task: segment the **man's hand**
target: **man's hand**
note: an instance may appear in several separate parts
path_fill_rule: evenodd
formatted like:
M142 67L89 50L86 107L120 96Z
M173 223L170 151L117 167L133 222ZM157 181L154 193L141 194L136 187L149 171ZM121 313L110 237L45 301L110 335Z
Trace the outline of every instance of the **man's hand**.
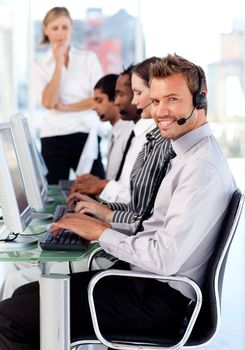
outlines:
M77 212L85 214L91 214L101 220L108 222L110 222L112 218L113 212L112 210L107 207L107 205L102 204L84 195L85 198L77 203L75 208L75 212Z
M79 192L83 194L96 195L97 195L101 193L108 182L110 180L89 180L81 183L75 184L71 187L70 193Z
M84 174L76 177L78 178L75 179L75 184L85 181L92 180L99 180L101 179L97 176L93 175L89 173Z
M51 233L56 234L63 229L67 229L72 231L81 237L88 240L98 240L102 234L105 229L112 228L110 224L103 222L94 218L92 218L80 213L69 213L71 214L66 214L58 221L51 224L50 231Z
M105 221L110 222L112 218L113 211L106 206L108 205L104 205L86 195L81 194L77 192L76 192L72 194L67 198L68 205L67 203L68 208L72 208L71 207L74 202L78 202L77 203L75 207L75 212L79 212L85 214L91 214L101 220Z
M83 200L89 201L90 200L96 202L98 201L94 200L88 196L86 195L84 195L78 192L74 192L67 197L66 201L68 209L69 210L73 209L74 204L78 204L76 203Z

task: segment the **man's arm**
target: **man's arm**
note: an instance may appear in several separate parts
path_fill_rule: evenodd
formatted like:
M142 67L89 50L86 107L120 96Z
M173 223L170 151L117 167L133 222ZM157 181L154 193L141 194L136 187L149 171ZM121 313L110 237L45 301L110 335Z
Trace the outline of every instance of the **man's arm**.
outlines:
M191 256L191 264L193 269L203 265L210 255L212 251L215 238L230 198L228 192L215 168L210 166L205 162L199 162L196 159L195 166L189 166L178 175L178 181L170 177L164 179L164 185L160 189L155 204L153 216L144 222L144 231L140 232L135 235L126 236L114 230L114 224L112 229L106 229L100 237L99 242L104 250L122 260L130 263L144 270L164 275L177 274L185 265L188 270L188 262Z
M98 240L104 231L108 229L114 229L118 232L120 232L124 235L128 235L132 234L135 230L135 225L119 224L112 224L106 223L102 221L80 213L70 213L65 215L58 221L51 224L50 230L55 236L58 232L63 229L67 229L71 230L75 233L84 238L88 240Z

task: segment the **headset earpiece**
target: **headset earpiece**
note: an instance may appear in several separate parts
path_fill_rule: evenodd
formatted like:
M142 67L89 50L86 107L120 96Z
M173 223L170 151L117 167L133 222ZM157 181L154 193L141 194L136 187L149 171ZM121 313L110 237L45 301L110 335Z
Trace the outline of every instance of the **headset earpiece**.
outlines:
M196 104L196 109L205 109L207 105L207 100L206 95L201 92L197 97L196 100L197 106Z
M203 91L202 93L203 79L203 75L198 66L193 65L197 71L198 74L199 84L197 92L193 95L193 106L197 109L205 109L207 105L207 100L206 95Z

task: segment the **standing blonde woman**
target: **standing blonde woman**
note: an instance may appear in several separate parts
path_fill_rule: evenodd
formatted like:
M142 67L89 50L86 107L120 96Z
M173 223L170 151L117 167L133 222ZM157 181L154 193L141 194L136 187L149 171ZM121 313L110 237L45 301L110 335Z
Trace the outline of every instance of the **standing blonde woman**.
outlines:
M82 51L70 46L70 42L72 31L72 19L68 10L64 7L55 7L48 11L43 20L42 37L41 44L46 44L50 46L49 50L34 63L34 75L33 80L34 92L40 105L46 109L41 128L41 150L48 169L47 177L49 184L58 183L59 179L68 179L70 168L76 169L79 163L80 173L89 172L102 178L105 177L98 146L97 130L100 122L96 114L92 109L93 105L92 97L94 85L103 74L101 66L96 55L89 51Z

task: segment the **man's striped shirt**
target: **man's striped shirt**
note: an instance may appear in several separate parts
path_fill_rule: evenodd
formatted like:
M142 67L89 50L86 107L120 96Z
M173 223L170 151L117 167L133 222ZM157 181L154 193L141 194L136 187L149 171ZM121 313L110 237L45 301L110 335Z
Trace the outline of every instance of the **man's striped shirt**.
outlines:
M140 220L150 199L153 187L157 177L163 166L164 155L170 146L170 141L163 138L158 127L157 127L146 135L147 141L143 147L142 151L139 154L133 167L130 178L131 200L128 204L124 203L106 203L111 210L113 210L112 222L127 223L131 223Z

